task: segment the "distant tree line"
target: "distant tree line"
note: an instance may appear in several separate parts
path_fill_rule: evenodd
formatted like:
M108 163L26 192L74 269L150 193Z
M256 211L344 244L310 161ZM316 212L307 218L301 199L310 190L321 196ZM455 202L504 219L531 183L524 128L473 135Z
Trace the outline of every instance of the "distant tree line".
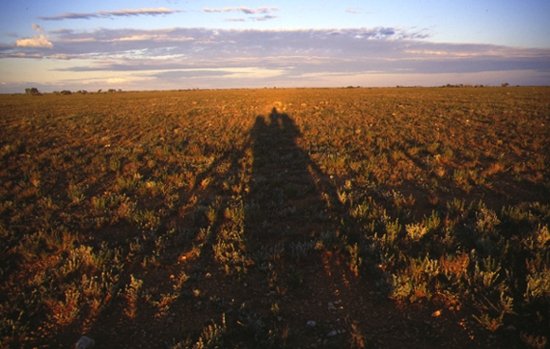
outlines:
M480 84L475 85L465 84L447 84L440 87L449 88L460 88L467 87L481 88L485 87L484 85Z
M447 84L440 87L449 88L458 88L467 87L482 88L486 86L482 84L470 85L472 84L470 84ZM501 87L508 87L511 85L507 82L505 82L501 84Z
M30 88L25 88L25 94L28 95L38 96L41 95L41 94L37 88L36 87L32 87Z

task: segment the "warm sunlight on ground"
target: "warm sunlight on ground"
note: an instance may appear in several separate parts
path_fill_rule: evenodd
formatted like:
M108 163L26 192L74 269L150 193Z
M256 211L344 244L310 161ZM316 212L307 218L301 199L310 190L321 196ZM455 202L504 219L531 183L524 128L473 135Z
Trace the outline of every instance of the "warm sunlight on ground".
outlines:
M547 88L453 88L333 89L284 89L148 92L122 92L0 96L1 132L1 168L2 296L3 346L71 347L78 341L95 341L100 347L295 347L418 348L446 346L452 348L523 346L542 348L547 341L545 328L548 291L549 195L546 145L550 101Z
M355 348L547 348L550 311L550 179L548 149L550 114L550 1L354 0L330 1L177 0L47 1L0 1L0 347L13 348Z

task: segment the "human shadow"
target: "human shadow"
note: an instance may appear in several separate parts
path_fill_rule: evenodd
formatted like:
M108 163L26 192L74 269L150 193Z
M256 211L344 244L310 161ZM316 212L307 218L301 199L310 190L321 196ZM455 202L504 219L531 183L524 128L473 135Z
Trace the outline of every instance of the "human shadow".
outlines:
M297 144L297 139L302 135L295 123L287 114L278 112L274 107L269 116L258 115L251 131L251 138L253 159L252 166L252 177L250 181L250 190L247 200L245 218L245 229L248 237L266 242L285 243L310 240L327 227L322 224L331 221L327 207L335 205L335 191L328 183L328 179Z
M358 240L357 230L345 201L339 198L336 185L329 175L325 174L299 145L302 134L294 121L288 114L278 112L274 107L269 115L258 115L250 133L253 160L249 192L245 200L245 221L244 226L248 249L254 252L254 259L258 269L265 274L264 286L271 304L277 304L279 318L283 320L290 334L285 343L290 346L301 347L321 339L324 346L348 346L354 337L360 347L363 339L360 327L361 315L351 310L365 297L360 292L365 292L364 283L352 266L346 248Z

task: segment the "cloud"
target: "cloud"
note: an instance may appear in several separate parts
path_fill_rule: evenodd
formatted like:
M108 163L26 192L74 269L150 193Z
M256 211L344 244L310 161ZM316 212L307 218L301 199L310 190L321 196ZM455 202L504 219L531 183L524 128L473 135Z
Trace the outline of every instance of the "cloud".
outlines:
M258 21L265 21L275 19L277 18L277 16L271 15L262 15L264 16L254 17L253 16L253 20Z
M53 50L42 50L45 56L60 54L70 57L78 56L106 60L122 60L127 63L143 59L157 62L167 57L174 57L181 61L182 57L194 63L221 60L262 60L271 59L276 62L282 57L289 60L288 64L307 64L313 66L312 62L327 62L337 67L341 61L345 68L367 64L401 68L405 66L418 67L433 61L446 69L452 69L452 65L458 63L462 66L473 66L482 62L508 61L512 64L534 64L548 59L550 52L546 49L526 49L492 45L435 43L427 41L428 36L423 30L413 31L395 27L378 27L373 28L299 30L222 30L198 28L173 28L149 30L129 29L101 29L93 31L80 31L61 29L51 32L57 47ZM14 49L3 48L0 53L13 53ZM298 61L293 63L290 57L294 57Z
M27 38L19 39L16 42L16 46L19 47L23 47L44 48L52 48L53 44L44 36L46 35L40 34L42 35L35 36L31 38Z
M359 14L363 13L363 10L360 8L348 8L344 11L346 11L346 13L353 14Z
M258 22L271 20L277 18L277 16L271 15L264 15L262 16L253 16L246 18L229 18L225 19L225 21L230 22L250 22L250 21L254 22Z
M49 49L53 48L52 42L48 40L43 30L40 26L36 24L32 24L32 28L36 31L38 35L36 35L30 38L24 38L16 40L16 47L42 48L49 48Z
M278 8L272 7L267 7L251 8L242 6L240 7L234 7L212 8L204 8L202 12L209 13L241 13L248 16L247 18L238 17L228 18L227 17L226 21L231 22L237 22L256 21L256 22L272 20L278 17L272 14L278 10Z
M224 20L227 22L245 22L248 20L244 18L228 18Z
M272 78L284 75L285 71L284 69L276 69L248 66L244 67L232 67L210 68L189 68L173 70L168 70L152 74L152 76L166 80L179 80L183 78L191 78L220 77L228 79L259 79Z
M422 30L409 30L397 27L364 28L299 30L230 30L199 28L131 29L101 29L90 31L60 29L49 32L56 47L0 47L0 59L17 59L21 61L40 61L25 58L45 58L56 64L53 75L74 76L76 85L79 77L91 81L89 76L98 76L94 83L105 82L107 78L134 77L147 84L137 86L137 80L126 80L121 87L150 88L223 87L288 86L384 85L383 81L399 84L438 84L448 78L449 83L468 81L472 83L491 84L499 77L513 84L523 84L530 81L534 84L550 84L550 49L520 48L492 45L431 42L427 33Z
M203 11L207 13L221 13L236 12L240 12L248 15L269 14L279 10L277 9L279 8L269 7L251 8L242 6L240 7L235 7L213 8L204 8Z
M140 16L152 16L172 14L177 13L182 11L161 7L159 8L150 8L130 9L126 9L110 11L102 11L83 13L65 13L57 15L51 16L42 16L37 18L42 20L53 21L58 21L70 19L82 19L105 18L121 17Z
M120 37L112 39L111 43L112 42L136 41L141 41L150 42L154 41L173 42L180 42L191 41L195 39L187 36L179 36L175 37L164 34L152 33L150 34L137 34L125 36Z

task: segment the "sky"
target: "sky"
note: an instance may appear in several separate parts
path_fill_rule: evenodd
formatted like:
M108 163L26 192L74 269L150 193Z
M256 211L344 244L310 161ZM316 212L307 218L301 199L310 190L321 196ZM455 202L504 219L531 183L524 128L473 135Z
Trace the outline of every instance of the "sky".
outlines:
M22 92L26 87L37 87L40 91L96 89L150 90L201 88L368 86L471 84L499 85L505 82L515 85L550 85L550 0L380 0L362 1L354 0L294 1L202 0L110 1L8 0L0 2L0 93Z

